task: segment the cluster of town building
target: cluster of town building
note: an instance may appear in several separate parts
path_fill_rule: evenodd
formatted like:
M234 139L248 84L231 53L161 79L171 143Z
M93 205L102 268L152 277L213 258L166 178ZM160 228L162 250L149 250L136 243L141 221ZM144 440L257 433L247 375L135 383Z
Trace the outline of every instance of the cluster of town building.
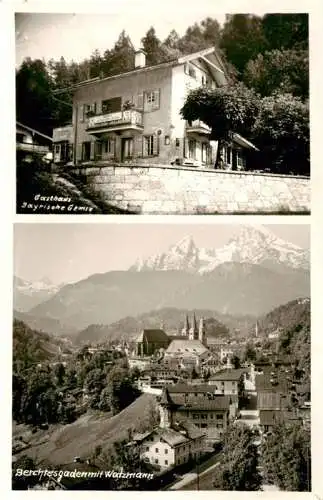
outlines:
M134 442L139 446L142 459L161 469L167 469L194 460L223 440L223 436L230 423L244 423L256 428L264 433L270 432L277 423L284 422L301 421L306 427L310 421L310 386L299 383L293 379L294 367L290 359L280 359L273 350L271 358L265 361L242 363L241 368L234 368L231 362L235 351L230 344L222 340L220 347L209 346L203 318L199 322L199 327L194 314L191 326L186 316L184 327L180 335L167 335L163 329L144 329L137 338L132 352L128 351L128 360L130 367L139 369L140 373L137 382L139 390L157 395L160 417L160 425L143 434L134 435ZM276 332L273 339L277 339Z

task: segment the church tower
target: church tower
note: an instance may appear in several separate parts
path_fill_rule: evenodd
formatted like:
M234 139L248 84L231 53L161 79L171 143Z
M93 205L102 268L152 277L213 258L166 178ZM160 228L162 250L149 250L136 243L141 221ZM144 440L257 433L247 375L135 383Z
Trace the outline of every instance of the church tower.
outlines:
M199 334L197 326L196 317L194 312L192 325L189 331L189 339L191 340L195 340L199 338Z
M183 330L182 328L182 336L184 336L188 337L189 333L189 324L188 315L186 314Z
M160 423L159 427L167 429L172 427L172 418L171 405L172 403L169 394L168 389L164 387L159 405L160 421Z
M205 327L204 320L202 317L199 322L199 339L201 343L205 346L207 345L206 332Z

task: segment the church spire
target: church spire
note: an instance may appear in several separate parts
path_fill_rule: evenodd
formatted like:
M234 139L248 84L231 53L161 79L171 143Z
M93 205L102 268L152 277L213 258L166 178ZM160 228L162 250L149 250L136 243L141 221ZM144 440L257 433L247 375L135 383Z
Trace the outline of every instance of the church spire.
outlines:
M193 315L193 320L192 325L189 331L189 336L190 340L197 339L198 339L198 330L195 313Z
M172 426L172 410L171 412L172 403L167 387L164 387L162 393L161 398L159 403L160 423L160 427L163 428L171 428Z
M190 327L189 326L189 321L187 313L185 317L184 328L182 330L182 335L184 336L188 336L189 334Z
M199 322L199 338L200 342L204 345L206 345L206 334L205 329L204 318L201 318Z

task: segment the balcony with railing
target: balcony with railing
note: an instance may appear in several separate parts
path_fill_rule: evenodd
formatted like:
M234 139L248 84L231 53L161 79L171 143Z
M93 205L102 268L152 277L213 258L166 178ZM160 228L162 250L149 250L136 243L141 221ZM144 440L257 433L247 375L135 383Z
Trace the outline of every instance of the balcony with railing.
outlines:
M16 150L18 151L22 151L26 153L29 153L43 155L47 154L50 150L49 146L35 144L31 143L17 142L16 145Z
M106 132L125 130L129 129L142 131L143 127L143 117L142 113L136 110L125 110L121 111L106 113L99 114L91 116L87 119L87 123L86 127L87 131L93 134L100 134Z
M187 122L186 125L186 132L189 133L193 133L209 135L211 132L211 128L203 122L200 120L193 120L195 121Z

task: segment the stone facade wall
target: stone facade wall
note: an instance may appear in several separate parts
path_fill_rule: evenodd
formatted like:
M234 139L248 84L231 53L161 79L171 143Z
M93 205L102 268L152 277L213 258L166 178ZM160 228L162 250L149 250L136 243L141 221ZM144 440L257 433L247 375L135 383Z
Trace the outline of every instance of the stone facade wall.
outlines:
M196 214L207 213L211 214L240 213L308 213L310 209L310 179L305 177L290 176L273 174L263 174L248 172L233 172L187 167L152 165L133 166L127 165L102 166L99 165L73 169L76 175L82 175L93 189L101 193L109 203L120 208L144 214Z

